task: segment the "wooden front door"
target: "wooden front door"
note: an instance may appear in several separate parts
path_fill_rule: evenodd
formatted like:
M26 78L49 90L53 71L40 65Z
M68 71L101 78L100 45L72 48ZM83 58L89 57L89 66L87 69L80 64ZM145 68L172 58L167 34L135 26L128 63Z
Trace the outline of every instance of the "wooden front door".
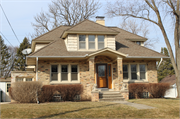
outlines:
M98 88L107 88L108 87L107 74L107 65L105 64L97 64L97 82Z

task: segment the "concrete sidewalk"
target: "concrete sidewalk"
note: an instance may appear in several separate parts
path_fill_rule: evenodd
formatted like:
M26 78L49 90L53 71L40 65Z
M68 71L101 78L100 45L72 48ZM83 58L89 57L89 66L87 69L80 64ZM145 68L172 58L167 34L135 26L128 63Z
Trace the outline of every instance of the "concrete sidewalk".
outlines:
M11 102L0 102L0 104L9 104Z
M113 101L114 103L118 103L126 105L137 108L138 109L154 109L156 107L149 106L142 104L133 103L126 101Z

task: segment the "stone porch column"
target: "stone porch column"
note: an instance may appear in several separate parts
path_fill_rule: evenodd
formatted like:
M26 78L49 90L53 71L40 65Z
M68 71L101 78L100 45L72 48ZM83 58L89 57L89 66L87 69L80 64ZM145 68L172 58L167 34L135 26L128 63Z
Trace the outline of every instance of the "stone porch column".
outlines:
M90 81L91 83L95 83L95 76L94 78L95 74L94 72L95 68L94 66L95 62L94 64L95 57L91 57L90 59L89 57L89 75Z
M117 71L118 79L116 83L116 90L119 90L120 92L123 82L123 70L122 57L117 57Z

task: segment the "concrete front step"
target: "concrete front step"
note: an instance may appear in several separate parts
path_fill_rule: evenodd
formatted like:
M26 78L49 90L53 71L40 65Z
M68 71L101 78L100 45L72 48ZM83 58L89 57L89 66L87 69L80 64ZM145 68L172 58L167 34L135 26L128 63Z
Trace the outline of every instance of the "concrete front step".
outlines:
M99 101L124 101L124 99L120 92L118 91L101 91L99 94Z
M100 101L124 101L124 98L102 98L100 99L98 100Z

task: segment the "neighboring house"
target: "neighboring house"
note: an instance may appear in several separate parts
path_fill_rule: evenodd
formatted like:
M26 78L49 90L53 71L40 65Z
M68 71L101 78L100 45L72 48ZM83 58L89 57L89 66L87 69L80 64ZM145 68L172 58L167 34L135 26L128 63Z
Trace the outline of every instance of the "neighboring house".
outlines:
M176 98L177 96L177 90L176 83L176 79L175 75L170 75L168 76L167 76L160 81L159 83L169 83L170 85L170 89L166 91L166 93L164 97L167 98Z
M109 27L105 25L104 17L95 17L97 18L96 22L85 20L73 26L60 26L32 40L31 49L32 49L32 53L26 57L27 71L13 71L11 74L12 82L23 80L24 77L24 82L27 78L31 78L34 81L42 81L44 85L67 84L82 84L84 87L84 91L81 96L87 97L91 97L93 102L94 100L99 101L99 94L104 93L105 89L107 94L110 93L118 93L120 97L115 99L122 99L122 95L126 100L129 99L128 84L131 83L157 83L157 76L156 61L160 61L161 58L169 58L169 57L147 48L143 46L144 43L147 39L143 37L133 34L117 27ZM113 99L113 96L109 96L109 98Z
M0 94L1 92L0 97L0 102L10 102L11 100L9 94L9 87L11 87L11 78L4 79L6 78L0 78Z

